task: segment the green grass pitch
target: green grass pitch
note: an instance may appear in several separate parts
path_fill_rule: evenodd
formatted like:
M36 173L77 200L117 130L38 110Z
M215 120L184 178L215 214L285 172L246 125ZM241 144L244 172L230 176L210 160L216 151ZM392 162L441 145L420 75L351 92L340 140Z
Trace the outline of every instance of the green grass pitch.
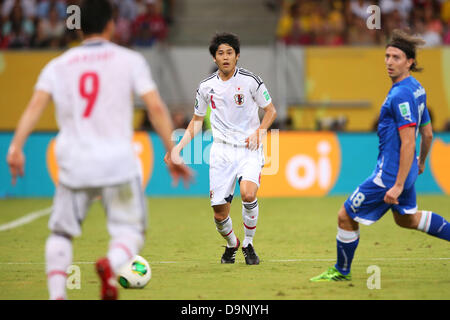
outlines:
M149 198L149 227L144 248L141 253L150 263L152 270L152 278L146 288L130 290L120 289L120 299L191 300L244 300L279 299L284 300L323 299L450 299L450 243L413 230L406 230L396 226L389 211L380 221L369 227L361 226L360 244L356 252L352 270L353 280L349 282L331 283L310 283L310 278L324 271L335 263L336 251L335 244L337 212L346 197L333 196L321 198L269 198L259 199L260 213L254 244L262 262L257 266L247 266L240 250L234 265L221 265L220 260L225 242L216 231L208 198ZM32 222L10 230L0 232L0 299L48 299L45 274L44 253L45 241L49 233L47 227L48 215ZM105 224L105 216L100 203L94 203L83 226L83 236L74 240L74 264L81 268L81 288L68 290L68 299L99 299L99 285L93 263L107 252L109 237ZM9 199L0 201L0 226L30 213L51 206L52 199ZM418 196L419 208L435 211L450 221L450 196ZM243 240L243 232L240 198L234 198L231 215L236 234ZM368 266L378 266L380 272L380 289L369 289L367 284L369 279Z

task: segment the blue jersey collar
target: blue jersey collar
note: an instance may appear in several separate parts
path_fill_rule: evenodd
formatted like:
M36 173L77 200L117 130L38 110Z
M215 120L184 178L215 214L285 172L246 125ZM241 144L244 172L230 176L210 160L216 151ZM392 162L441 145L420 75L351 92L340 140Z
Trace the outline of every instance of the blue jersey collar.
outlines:
M405 82L409 82L411 80L412 76L410 74L409 76L399 82L398 82L394 84L393 84L392 88L400 85L404 83Z

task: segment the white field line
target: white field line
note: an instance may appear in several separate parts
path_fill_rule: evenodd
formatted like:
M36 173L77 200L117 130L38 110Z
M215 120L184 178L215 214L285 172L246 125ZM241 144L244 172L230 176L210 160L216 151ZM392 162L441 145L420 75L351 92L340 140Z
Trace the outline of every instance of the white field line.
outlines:
M18 219L8 223L1 225L0 226L0 232L10 230L24 225L30 223L35 220L39 218L50 214L52 210L52 206L35 212L32 212Z
M52 210L52 206L44 209L34 212L28 214L18 219L6 224L0 225L0 232L13 229L29 223L39 218L50 214ZM435 258L380 258L360 259L358 260L365 261L363 260L370 261L420 261L450 260L450 257L441 257ZM335 261L335 259L283 259L279 260L267 260L267 262L283 263L288 262L318 262ZM45 264L45 262L0 262L0 265L41 265ZM173 264L191 262L199 262L201 261L196 261L153 261L150 263L157 264ZM94 262L84 261L77 262L72 263L74 264L94 264Z
M412 262L437 261L443 261L450 260L450 257L431 257L427 258L379 258L357 259L360 261L408 261ZM267 260L266 262L276 263L297 262L333 262L337 259L333 258L334 259L294 259L272 260ZM211 261L190 260L186 261L148 261L152 264L172 264L195 263L199 263L203 262L210 263L214 263ZM0 265L45 265L45 262L0 262ZM84 261L76 261L71 263L74 265L93 264L96 262Z
M432 258L376 258L360 259L357 260L361 261L420 261L427 261L446 260L450 260L450 257L439 257L435 258L431 257ZM268 260L268 262L321 262L332 261L336 261L335 257L334 259L297 259L275 260Z

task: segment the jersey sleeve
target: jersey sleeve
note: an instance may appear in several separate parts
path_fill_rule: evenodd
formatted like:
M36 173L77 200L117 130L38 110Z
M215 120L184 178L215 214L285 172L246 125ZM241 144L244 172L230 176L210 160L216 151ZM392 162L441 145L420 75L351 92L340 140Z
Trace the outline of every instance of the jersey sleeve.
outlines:
M43 68L38 78L37 82L35 86L35 90L41 90L46 92L50 94L52 94L54 90L55 70L54 72L55 66L54 68L55 62L51 61Z
M258 106L258 107L263 108L267 107L272 101L271 97L264 83L259 77L257 78L261 81L260 82L256 82L254 87L252 89L252 94L254 99Z
M418 112L414 97L411 91L405 90L401 90L392 98L391 107L392 112L398 129L400 130L404 128L413 126L417 126L418 121L417 116L418 116Z
M428 109L425 104L423 112L421 115L421 119L420 124L421 127L426 125L430 123L431 123L431 118Z
M205 116L207 112L208 105L208 101L207 100L202 93L202 87L200 86L197 90L196 94L194 110L194 114L200 116Z
M139 96L141 96L149 92L156 89L156 85L151 75L150 67L145 59L141 54L137 54L133 64L132 75L133 89L135 93Z

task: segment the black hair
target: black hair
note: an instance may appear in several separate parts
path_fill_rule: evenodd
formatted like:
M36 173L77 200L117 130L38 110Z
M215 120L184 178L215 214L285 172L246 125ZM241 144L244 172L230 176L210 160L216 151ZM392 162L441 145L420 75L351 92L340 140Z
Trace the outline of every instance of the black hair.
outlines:
M215 57L217 51L219 46L222 44L227 44L233 48L237 56L240 52L240 41L238 36L232 33L229 33L225 32L223 33L216 33L215 35L210 42L209 51L212 56Z
M112 15L113 11L110 1L106 0L83 0L80 7L81 11L81 28L84 34L85 35L98 34L102 33L105 29L107 24L112 19Z
M408 59L415 59L410 68L410 71L419 72L424 69L417 67L416 51L417 47L425 44L425 42L422 38L415 36L410 35L404 31L396 29L392 32L392 36L386 47L394 47L399 49L403 51Z

